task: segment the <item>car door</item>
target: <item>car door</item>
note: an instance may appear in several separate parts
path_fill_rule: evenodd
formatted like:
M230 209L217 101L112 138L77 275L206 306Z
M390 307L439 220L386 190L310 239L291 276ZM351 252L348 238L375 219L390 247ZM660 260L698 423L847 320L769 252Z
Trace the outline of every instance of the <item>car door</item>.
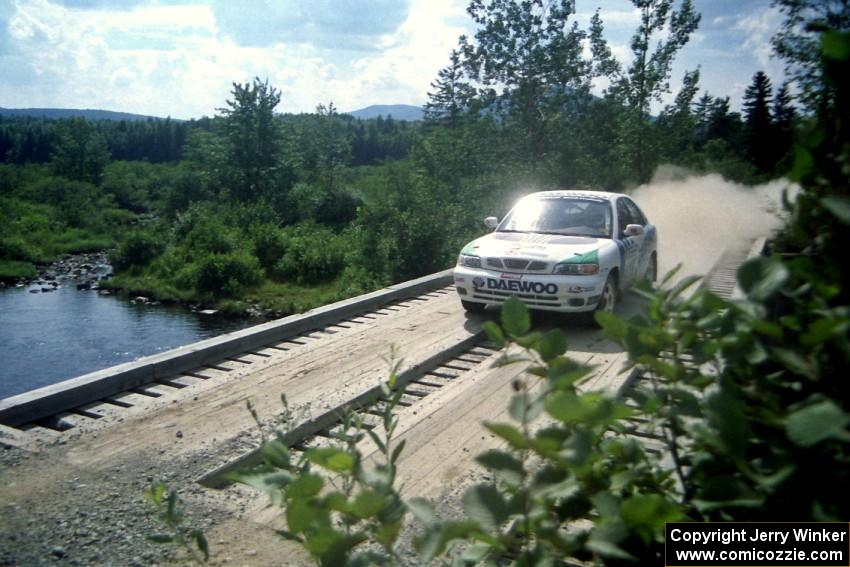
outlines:
M622 197L617 201L618 225L618 245L622 247L624 258L623 286L629 286L645 272L646 266L643 253L645 234L627 236L625 232L627 225L633 224L642 225L642 216L636 206L626 197Z

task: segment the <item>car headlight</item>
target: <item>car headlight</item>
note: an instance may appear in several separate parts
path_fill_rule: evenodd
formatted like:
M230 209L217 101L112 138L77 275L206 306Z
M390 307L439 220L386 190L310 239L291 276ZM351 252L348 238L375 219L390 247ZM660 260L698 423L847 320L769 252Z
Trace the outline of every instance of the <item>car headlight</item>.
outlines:
M572 275L593 275L599 273L599 265L594 263L564 263L562 264L556 264L554 271L555 274Z
M481 268L481 258L477 256L467 255L461 254L458 258L457 265L470 268Z

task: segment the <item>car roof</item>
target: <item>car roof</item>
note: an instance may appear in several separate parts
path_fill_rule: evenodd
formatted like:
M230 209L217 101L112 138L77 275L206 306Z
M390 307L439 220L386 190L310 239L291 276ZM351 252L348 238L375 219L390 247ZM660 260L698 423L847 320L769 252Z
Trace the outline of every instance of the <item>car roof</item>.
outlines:
M583 190L558 190L554 191L541 191L530 194L522 199L539 198L575 198L593 200L597 200L612 201L619 197L626 196L621 193L617 193L601 191Z

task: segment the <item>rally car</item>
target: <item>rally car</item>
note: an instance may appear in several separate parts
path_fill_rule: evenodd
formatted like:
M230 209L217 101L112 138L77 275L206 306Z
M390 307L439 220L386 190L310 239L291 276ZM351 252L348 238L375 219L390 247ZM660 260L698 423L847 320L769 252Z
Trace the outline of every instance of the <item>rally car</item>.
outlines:
M485 218L485 224L495 231L467 244L460 253L454 272L454 282L464 308L473 312L483 311L488 304L497 305L514 296L533 309L567 312L613 311L620 292L643 278L654 281L657 274L657 231L632 199L623 194L589 191L549 191L534 193L521 199L500 223L496 217Z

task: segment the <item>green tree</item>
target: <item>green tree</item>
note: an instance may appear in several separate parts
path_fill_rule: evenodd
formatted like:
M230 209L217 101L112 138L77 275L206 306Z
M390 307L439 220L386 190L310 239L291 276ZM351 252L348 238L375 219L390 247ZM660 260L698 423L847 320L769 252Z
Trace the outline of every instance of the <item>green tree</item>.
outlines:
M631 40L632 61L625 71L617 64L609 64L609 73L612 83L609 93L625 103L631 112L625 113L621 128L621 138L624 142L623 153L640 181L648 179L656 163L657 145L650 122L650 106L655 101L660 102L663 95L670 92L670 75L675 56L688 42L692 33L698 28L702 16L694 10L691 0L683 0L678 10L673 10L674 0L631 0L640 13L640 23Z
M775 53L786 62L786 74L799 86L801 100L812 112L823 106L831 106L835 104L835 92L824 76L824 68L820 54L821 33L825 30L842 31L850 31L850 3L844 0L773 0L773 4L777 7L785 17L781 30L773 37L773 45Z
M503 114L510 125L518 126L522 152L525 157L535 161L544 156L549 145L547 135L553 131L552 123L561 117L565 98L588 92L594 68L592 59L583 55L583 47L588 35L570 20L575 13L575 3L571 0L548 2L533 0L518 2L507 0L472 0L467 10L477 27L474 43L465 36L460 37L460 48L468 75L482 86L479 92L482 105Z
M774 131L770 108L772 100L772 87L769 79L764 72L758 71L754 76L751 84L745 91L743 103L746 129L747 147L747 155L751 162L762 172L772 172L775 168L776 155Z
M465 79L460 53L456 50L452 50L449 65L438 72L438 78L430 84L434 90L428 93L428 101L425 105L425 120L447 126L452 129L458 128L461 124L462 118L473 109L476 93L475 88L468 83Z
M777 150L776 157L780 164L780 171L786 171L790 167L789 162L794 140L794 127L797 116L787 81L777 91L773 100L772 115L775 132L775 145Z
M659 118L659 126L662 132L662 138L663 142L662 155L665 159L679 159L692 153L694 148L698 123L698 115L693 111L694 100L699 88L700 71L698 69L685 74L682 87L676 97L673 105L665 107Z
M105 141L92 124L83 118L76 118L60 122L57 127L56 137L51 158L51 166L55 174L72 180L100 184L104 168L108 162L110 157Z
M223 129L227 145L228 162L233 172L233 191L236 197L242 200L251 201L271 194L276 184L278 171L281 165L282 141L281 131L274 115L274 110L281 100L280 91L271 86L265 81L255 78L252 83L241 84L233 82L232 100L226 101L227 108L219 109L224 120Z

